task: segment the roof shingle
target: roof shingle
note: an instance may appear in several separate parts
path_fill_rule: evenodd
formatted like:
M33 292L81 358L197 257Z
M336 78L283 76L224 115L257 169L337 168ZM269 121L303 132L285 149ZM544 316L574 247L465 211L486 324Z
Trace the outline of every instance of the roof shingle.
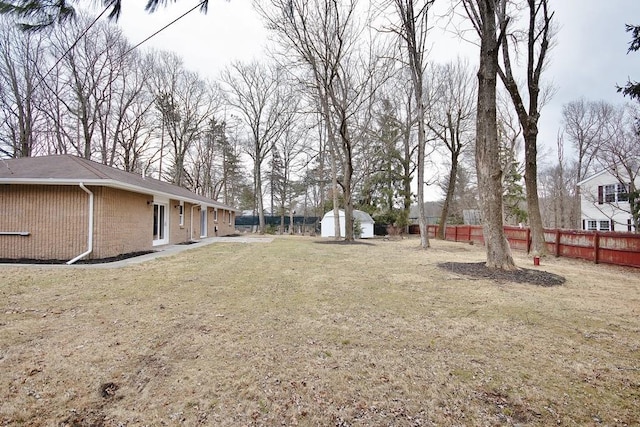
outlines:
M197 194L185 188L151 178L113 168L105 165L82 158L70 155L57 155L55 156L47 156L0 160L0 183L64 184L71 185L83 182L89 185L98 185L110 187L125 187L135 192L166 195L182 200L196 202L236 211L237 209L203 196Z

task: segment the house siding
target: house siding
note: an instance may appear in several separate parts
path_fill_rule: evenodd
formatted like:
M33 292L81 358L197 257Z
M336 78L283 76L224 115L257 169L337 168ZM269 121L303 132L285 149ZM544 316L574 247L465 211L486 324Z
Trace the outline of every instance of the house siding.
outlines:
M629 202L621 202L609 203L605 201L602 187L611 184L617 184L619 181L614 175L608 172L604 172L595 175L580 183L581 215L582 228L586 230L588 221L609 221L612 230L619 231L627 231L629 218L631 218ZM636 182L636 186L640 183Z
M9 185L5 184L0 186L0 205L3 211L0 217L0 232L29 232L29 236L0 235L0 258L11 259L68 260L85 251L87 247L88 209L88 195L79 187L59 186Z

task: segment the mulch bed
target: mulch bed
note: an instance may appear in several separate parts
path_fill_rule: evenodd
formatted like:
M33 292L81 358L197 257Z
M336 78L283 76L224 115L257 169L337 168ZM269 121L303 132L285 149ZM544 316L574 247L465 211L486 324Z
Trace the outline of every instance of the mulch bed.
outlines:
M451 272L475 278L490 279L499 282L509 282L524 283L547 287L562 285L566 280L564 277L555 274L540 270L521 268L511 271L487 268L485 262L473 263L448 262L438 264L438 267Z
M154 252L155 251L139 251L137 252L133 252L112 257L97 259L85 259L77 261L75 264L95 264L108 263L118 261L143 255ZM0 258L0 263L5 264L66 264L67 260L47 259L49 260L33 259L28 259L24 258L20 259L16 259Z

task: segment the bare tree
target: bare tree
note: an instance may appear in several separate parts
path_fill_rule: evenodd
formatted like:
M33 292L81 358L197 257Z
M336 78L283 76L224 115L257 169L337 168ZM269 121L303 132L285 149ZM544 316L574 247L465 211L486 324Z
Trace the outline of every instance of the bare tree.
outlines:
M550 165L543 170L540 176L541 206L541 210L546 223L553 228L575 228L580 218L580 211L576 207L575 201L576 197L575 193L576 183L576 164L567 161L564 153L565 149L564 136L559 132L556 143L557 163Z
M403 41L406 51L409 72L411 76L416 104L415 111L418 130L417 136L418 140L417 161L417 201L419 208L419 225L421 237L421 246L424 250L430 246L428 236L428 226L424 204L425 167L426 145L426 128L425 124L426 110L426 105L424 89L425 83L425 73L427 46L426 46L428 31L428 13L434 2L433 0L418 1L412 0L395 0L394 3L401 22L397 31Z
M478 93L476 135L476 166L487 258L487 267L496 269L511 270L516 268L504 232L502 216L502 172L499 155L500 145L498 140L496 110L496 88L498 68L498 57L500 45L504 37L504 26L498 31L496 20L496 5L494 0L463 0L463 5L469 18L480 39L480 61L478 73Z
M580 208L580 188L577 184L585 179L591 174L595 173L598 166L596 159L600 147L607 137L606 130L614 115L615 107L603 101L588 101L583 98L566 104L562 108L563 124L563 133L576 151L575 180L571 185L575 189L572 210L579 212ZM578 227L579 215L575 219L574 227Z
M120 95L122 100L118 104L115 126L110 127L108 133L110 137L115 139L117 147L115 151L114 165L127 171L140 173L146 171L145 164L152 162L154 155L155 145L154 130L156 126L154 108L156 104L155 97L147 83L154 69L155 56L135 54L130 57L136 62L128 67L127 76L124 82L124 89Z
M226 123L213 116L209 119L206 129L197 139L194 144L191 155L188 161L190 168L190 174L193 185L193 190L197 193L210 198L217 199L219 193L223 185L224 159L226 139Z
M157 108L160 113L164 131L164 136L168 138L170 144L172 165L168 175L171 182L183 186L191 184L186 173L186 160L188 152L194 143L206 129L206 124L217 107L217 100L219 96L214 86L201 79L197 73L186 70L180 57L173 53L159 52L156 64L156 68L150 80L151 89L155 95Z
M456 62L435 66L432 72L433 80L431 86L435 88L435 102L429 113L428 126L448 155L450 169L446 182L445 197L441 211L437 238L444 239L447 220L455 193L458 169L464 150L471 145L473 138L473 122L475 115L476 88L472 81L473 75L467 63L459 59Z
M579 182L586 178L590 174L595 172L594 167L594 162L596 158L598 149L604 138L604 133L607 122L611 119L614 109L612 105L602 101L588 101L584 99L581 99L564 104L562 111L563 121L563 129L568 141L573 145L577 155L577 169L578 173L577 180Z
M358 19L358 4L356 0L341 2L334 0L271 0L268 6L254 3L281 45L285 48L288 59L299 66L300 74L315 95L318 108L323 118L331 159L332 189L336 237L340 236L338 184L342 193L345 215L345 240L350 241L354 239L353 228L353 202L352 198L353 184L354 152L365 128L362 122L370 111L377 73L381 69L374 64L378 57L372 54L371 44L365 46L364 41L370 41L370 36L364 32L366 23Z
M285 225L285 216L288 211L290 220L289 234L293 234L293 223L291 219L296 208L294 200L300 192L299 185L296 185L296 178L304 165L303 156L308 150L309 145L307 139L308 130L304 126L304 122L301 122L302 126L292 126L288 127L283 135L277 142L272 153L273 159L272 165L276 166L272 171L274 179L272 185L273 196L278 205L277 210L280 216L280 234L284 233Z
M501 42L503 68L498 67L498 74L510 95L523 131L525 151L525 164L524 177L526 185L526 195L528 219L531 231L531 251L536 255L542 255L548 252L544 238L544 232L538 197L537 148L538 124L541 108L544 103L544 99L541 93L540 81L552 40L552 26L553 14L548 7L548 0L527 0L528 23L524 40L526 44L526 87L522 89L516 80L512 57L518 49L517 45L519 37L517 33L512 33ZM512 10L507 7L513 3L508 0L500 0L497 12L499 24L508 32L511 23L515 20L511 13L517 13L521 6L514 3ZM526 106L523 92L528 96L528 102ZM509 43L513 38L514 44Z
M22 32L17 28L14 20L5 18L0 21L0 119L2 124L0 128L0 153L12 157L27 157L37 154L37 140L41 139L42 111L42 91L38 84L39 78L47 62L45 52L46 45L45 40L46 35L41 33L35 34Z
M248 64L244 64L236 62L224 71L223 79L227 87L226 93L229 104L237 110L249 132L249 139L246 151L253 161L254 190L257 200L257 208L259 219L259 233L265 233L265 225L262 174L262 165L272 151L276 143L286 131L291 124L294 112L291 107L293 103L293 95L284 78L284 70L274 65L265 65L255 62Z

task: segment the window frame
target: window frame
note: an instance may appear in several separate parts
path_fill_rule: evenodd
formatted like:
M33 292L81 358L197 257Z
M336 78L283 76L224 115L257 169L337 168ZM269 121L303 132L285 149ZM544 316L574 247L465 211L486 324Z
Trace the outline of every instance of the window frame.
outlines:
M599 220L598 222L597 220L598 226L598 230L601 231L611 231L611 222L608 220ZM606 223L606 226L602 226L605 225Z

